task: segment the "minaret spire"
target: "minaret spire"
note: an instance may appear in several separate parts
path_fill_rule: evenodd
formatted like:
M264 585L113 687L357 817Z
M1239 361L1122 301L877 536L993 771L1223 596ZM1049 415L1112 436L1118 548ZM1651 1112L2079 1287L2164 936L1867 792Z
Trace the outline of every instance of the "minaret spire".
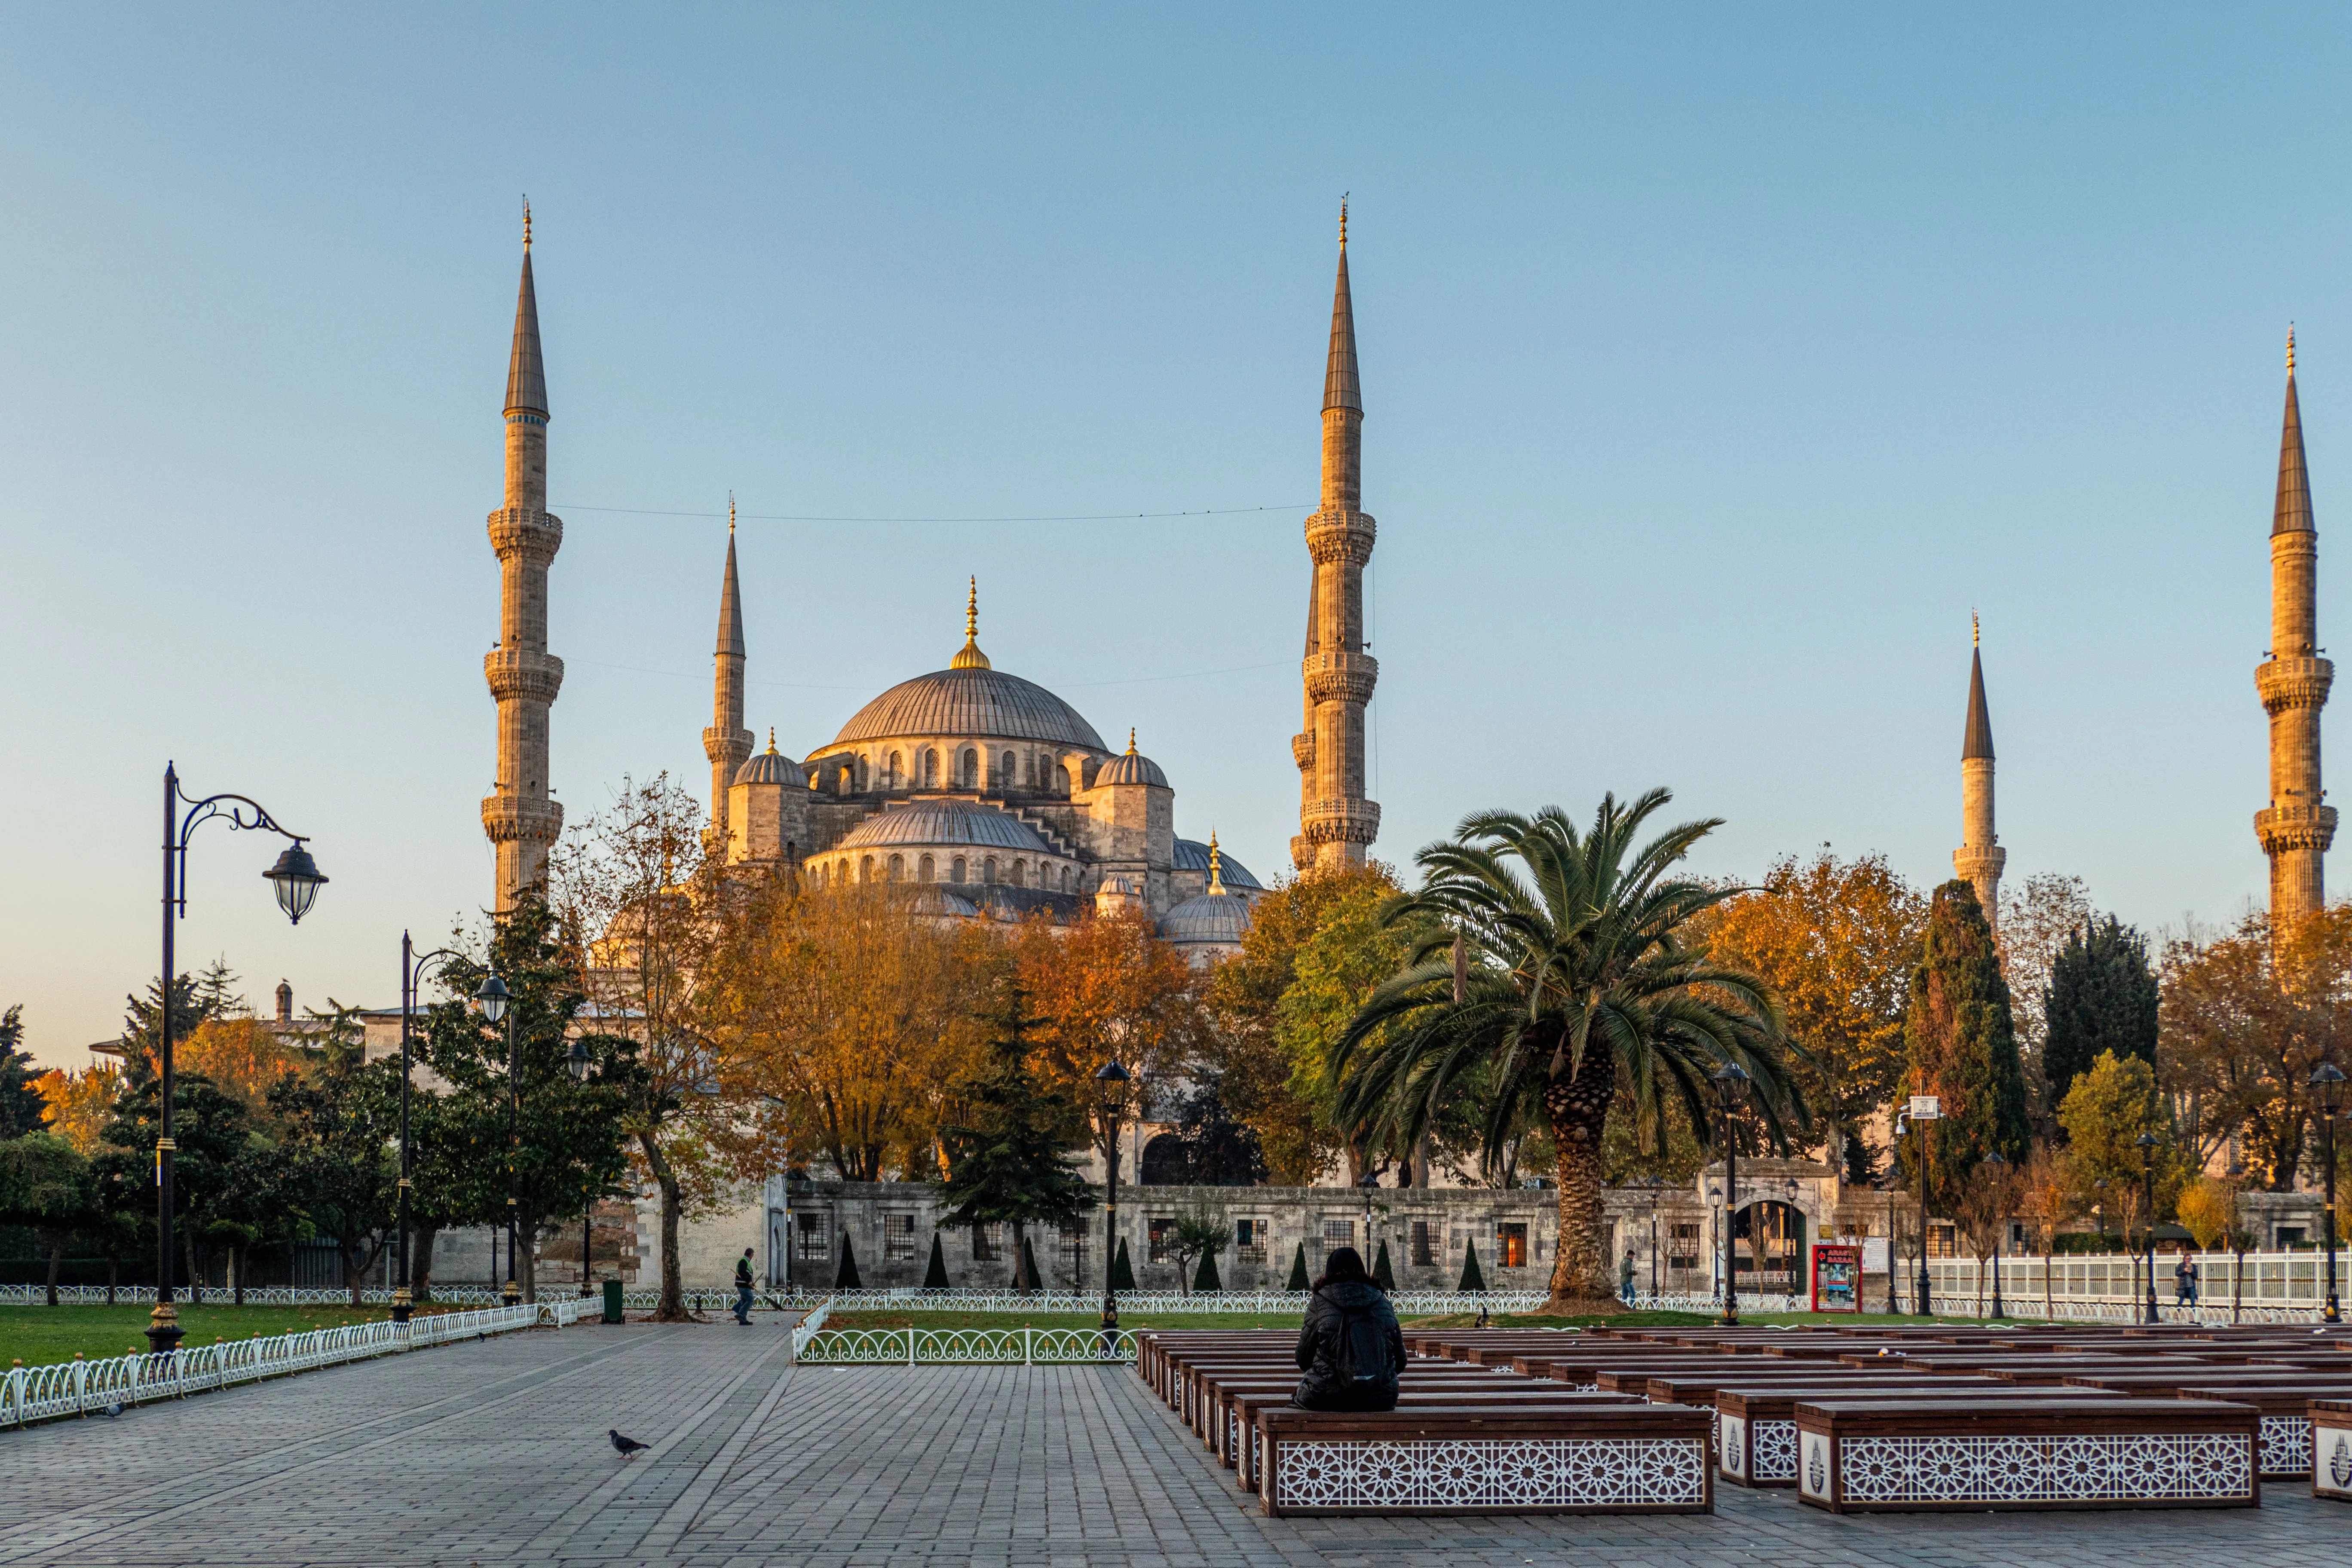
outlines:
M2271 867L2271 916L2273 933L2280 935L2325 905L2322 858L2332 841L2337 813L2326 804L2322 784L2320 717L2332 683L2333 667L2316 647L2316 532L2300 418L2293 327L2287 340L2286 386L2271 538L2273 630L2270 658L2256 668L2257 689L2269 718L2270 803L2255 818L2255 830Z
M562 807L549 796L550 707L560 692L563 663L547 652L548 569L562 541L562 521L546 510L546 427L550 417L531 259L530 214L526 201L524 243L505 402L505 504L488 516L488 535L501 566L500 641L485 660L486 679L498 706L498 771L493 794L480 803L485 832L496 847L496 908L501 914L512 910L527 890L543 884L546 855L562 830Z
M1314 572L1303 686L1308 727L1292 744L1302 774L1301 827L1291 847L1296 867L1360 865L1378 831L1379 805L1366 799L1365 713L1377 677L1377 663L1363 651L1362 576L1376 540L1376 523L1360 510L1360 426L1363 416L1346 242L1346 202L1343 198L1323 411L1321 500L1318 511L1307 521L1306 533Z
M729 839L729 792L736 773L751 754L756 739L745 726L745 672L747 660L735 543L736 501L731 491L729 500L729 535L722 582L715 660L713 722L703 733L704 749L712 767L709 855L725 857Z
M1956 875L1974 884L1987 923L1998 933L1999 886L2007 854L1999 845L1995 825L1995 755L1981 663L1980 624L1972 611L1972 657L1962 755L1963 844L1953 855Z

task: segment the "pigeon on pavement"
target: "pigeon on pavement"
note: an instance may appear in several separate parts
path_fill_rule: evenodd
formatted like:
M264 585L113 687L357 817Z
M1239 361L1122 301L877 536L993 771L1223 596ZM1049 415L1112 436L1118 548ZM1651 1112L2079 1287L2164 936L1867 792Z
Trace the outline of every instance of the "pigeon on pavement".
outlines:
M101 1413L110 1419L118 1418L122 1415L124 1407L120 1402L109 1404Z
M649 1446L623 1436L615 1429L609 1429L608 1435L614 1448L625 1460L635 1453L646 1449Z

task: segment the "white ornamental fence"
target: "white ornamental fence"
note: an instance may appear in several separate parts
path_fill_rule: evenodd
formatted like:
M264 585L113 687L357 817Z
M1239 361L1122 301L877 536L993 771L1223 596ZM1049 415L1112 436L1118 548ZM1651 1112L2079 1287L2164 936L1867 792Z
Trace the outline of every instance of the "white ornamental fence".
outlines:
M803 1338L795 1331L794 1360L803 1364L862 1364L913 1366L922 1364L1119 1364L1132 1362L1137 1349L1134 1335L1127 1331L1093 1329L866 1330L820 1328Z
M169 1398L453 1341L541 1326L568 1326L585 1314L590 1303L573 1300L417 1317L404 1327L386 1321L207 1345L185 1345L167 1355L139 1354L14 1368L0 1382L0 1426L15 1426Z
M1719 1314L1725 1303L1719 1295L1674 1294L1635 1295L1626 1302L1631 1310L1643 1311L1664 1310ZM1755 1293L1742 1291L1738 1301L1743 1313L1785 1313L1809 1310L1809 1303L1805 1299L1783 1293Z
M2200 1275L2195 1305L2179 1303L2174 1271L2180 1254L2157 1255L2156 1295L2159 1321L2191 1323L2305 1323L2317 1321L2326 1299L2326 1255L2316 1250L2248 1252L2242 1260L2229 1252L2190 1253ZM2111 1322L2145 1321L2148 1302L2147 1259L2116 1254L2003 1257L1998 1266L2002 1320ZM1994 1265L1991 1259L1948 1258L1928 1261L1932 1311L1938 1317L1991 1317ZM1913 1307L1914 1267L1899 1267L1895 1288L1905 1309ZM2338 1293L2352 1293L2351 1257L2336 1258ZM1883 1310L1884 1301L1865 1301L1866 1310Z
M838 1310L885 1310L898 1312L954 1311L958 1312L1099 1313L1103 1299L1099 1292L1037 1291L923 1290L905 1289L845 1289L809 1293L765 1292L763 1296L783 1305L807 1307L824 1300ZM1282 1291L1220 1292L1121 1291L1115 1298L1120 1311L1217 1314L1304 1313L1310 1293ZM1475 1313L1482 1309L1496 1313L1528 1313L1538 1309L1548 1297L1544 1291L1396 1291L1389 1299L1400 1314Z

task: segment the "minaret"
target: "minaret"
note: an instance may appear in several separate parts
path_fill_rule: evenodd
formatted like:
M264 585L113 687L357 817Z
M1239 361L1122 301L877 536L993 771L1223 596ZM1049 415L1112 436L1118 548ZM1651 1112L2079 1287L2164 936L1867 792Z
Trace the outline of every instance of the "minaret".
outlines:
M2257 689L2269 718L2270 803L2255 818L2255 832L2271 865L2271 919L2273 934L2282 934L2325 904L2322 859L2336 829L2336 812L2323 802L2319 719L2332 682L2333 667L2315 646L2316 536L2300 422L2292 329L2287 343L2287 379L2271 545L2273 630L2270 656L2256 670Z
M1300 840L1294 842L1294 861L1299 868L1360 866L1377 834L1381 809L1366 798L1365 711L1377 679L1377 662L1363 651L1362 575L1376 542L1375 520L1360 511L1360 426L1362 415L1346 248L1346 205L1343 200L1323 419L1320 510L1306 522L1306 538L1315 567L1308 650L1302 668L1310 721L1307 734L1293 744L1303 771L1311 768L1311 788L1303 790Z
M2007 854L1999 845L1995 826L1995 754L1981 668L1980 628L1972 614L1972 662L1961 765L1962 780L1963 844L1952 856L1957 876L1974 884L1987 923L1997 933L1999 885Z
M735 546L736 506L730 492L729 518L730 527L716 645L713 724L703 731L703 745L712 766L710 854L724 856L729 840L729 792L737 772L751 753L755 738L745 726L745 673L747 656L743 630Z
M501 565L501 637L485 661L486 678L498 705L498 773L494 794L480 803L484 827L496 847L496 908L501 914L513 909L525 890L543 883L547 854L562 831L562 807L549 798L550 707L557 697L563 673L562 661L547 653L547 571L563 539L561 520L547 512L545 440L549 415L530 255L530 219L526 204L522 265L505 405L506 457L504 505L488 516L488 535Z

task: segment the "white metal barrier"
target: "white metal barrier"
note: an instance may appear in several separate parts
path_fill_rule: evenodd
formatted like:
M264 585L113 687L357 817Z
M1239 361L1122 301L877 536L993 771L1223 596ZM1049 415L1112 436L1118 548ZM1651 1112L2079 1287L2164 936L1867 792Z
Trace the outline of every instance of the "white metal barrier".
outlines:
M1116 1364L1133 1362L1137 1346L1133 1334L1129 1331L1095 1329L894 1330L820 1329L803 1339L795 1331L794 1360L803 1363L913 1365L925 1364Z
M881 1309L903 1312L1099 1312L1103 1298L1099 1292L1038 1291L923 1290L906 1289L764 1293L766 1298L790 1307L828 1302L838 1310ZM1119 1291L1115 1298L1121 1311L1215 1314L1301 1313L1310 1300L1309 1293L1283 1291L1218 1292ZM1482 1308L1493 1312L1528 1313L1541 1306L1548 1295L1542 1290L1472 1292L1392 1291L1389 1298L1397 1312L1413 1314L1475 1312Z
M2200 1273L2196 1305L2179 1305L2173 1271L2180 1254L2158 1254L2156 1296L2159 1321L2188 1322L2308 1322L2316 1321L2326 1297L2326 1255L2318 1250L2250 1252L2242 1259L2229 1252L2190 1253ZM1998 1261L2003 1319L2095 1321L2144 1321L2148 1295L2147 1260L2126 1253L2004 1257ZM1991 1316L1992 1259L1939 1258L1927 1262L1935 1315L1958 1317ZM1913 1270L1898 1267L1897 1293L1909 1304ZM2344 1272L2352 1258L2337 1258L2338 1291L2352 1284Z
M268 1337L182 1347L166 1355L139 1354L12 1368L0 1382L0 1426L14 1426L186 1394L471 1337L541 1326L568 1326L583 1315L587 1302L567 1301L422 1316L403 1326L385 1321Z

